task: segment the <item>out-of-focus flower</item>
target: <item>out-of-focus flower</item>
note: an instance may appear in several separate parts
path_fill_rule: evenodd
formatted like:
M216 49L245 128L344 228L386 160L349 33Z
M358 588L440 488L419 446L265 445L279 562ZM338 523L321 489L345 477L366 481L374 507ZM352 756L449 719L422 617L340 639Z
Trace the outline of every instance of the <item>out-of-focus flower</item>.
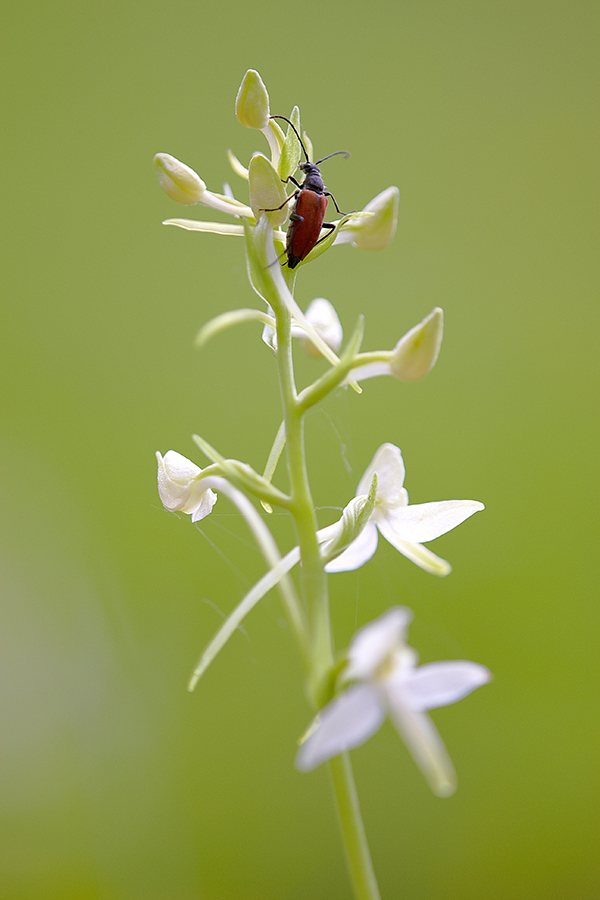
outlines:
M394 607L358 631L349 647L347 668L341 674L342 680L357 682L323 708L297 754L296 765L300 771L310 771L325 761L361 745L377 731L388 715L435 794L446 797L455 791L456 784L455 771L442 740L426 711L455 703L492 678L488 669L476 663L460 660L439 662L418 666L417 652L405 643L407 629L412 617L411 611L404 607Z
M341 346L343 338L343 329L336 311L332 304L326 298L316 298L311 303L306 312L306 318L333 351L337 353ZM320 352L303 331L301 335L302 346L306 353L312 356L321 356Z
M336 244L349 242L360 249L371 250L378 250L387 247L394 238L397 226L399 202L399 189L394 185L384 190L369 202L361 212L370 214L348 219L340 228L334 242Z
M305 314L305 320L313 327L316 332L331 349L337 353L341 346L343 338L343 329L336 311L332 304L325 298L315 298L308 307ZM303 349L309 356L320 357L322 353L308 336L304 327L293 320L292 325L292 336L301 339ZM266 324L263 330L263 341L274 351L277 345L275 328L270 324Z

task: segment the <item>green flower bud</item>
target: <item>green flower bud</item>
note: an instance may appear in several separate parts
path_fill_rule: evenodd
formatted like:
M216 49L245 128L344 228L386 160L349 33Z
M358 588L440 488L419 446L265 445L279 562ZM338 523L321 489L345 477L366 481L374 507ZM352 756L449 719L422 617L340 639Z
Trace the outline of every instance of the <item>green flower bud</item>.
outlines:
M360 219L352 238L353 243L361 249L370 250L384 249L392 240L396 232L398 215L399 199L399 188L392 186L383 191L365 206L363 211L373 214Z
M270 112L268 92L258 72L250 68L244 76L236 97L235 110L237 118L244 127L262 130L268 125Z
M415 381L425 376L431 370L437 359L443 338L443 310L437 306L431 313L402 337L398 342L392 353L389 363L392 375L403 381Z
M199 202L206 189L206 185L195 171L172 156L165 153L158 153L154 157L159 183L170 198L182 204L193 204Z

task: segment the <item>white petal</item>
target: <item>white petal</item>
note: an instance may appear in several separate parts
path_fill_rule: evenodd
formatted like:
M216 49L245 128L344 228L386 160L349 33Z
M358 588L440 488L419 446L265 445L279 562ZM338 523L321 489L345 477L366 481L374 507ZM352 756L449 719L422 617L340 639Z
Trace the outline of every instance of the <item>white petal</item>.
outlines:
M368 493L374 471L378 475L377 498L377 504L387 507L403 506L407 504L408 497L403 487L405 469L400 449L391 443L384 443L376 452L370 464L362 477L357 490L357 495Z
M163 459L164 468L165 472L169 478L181 484L186 484L198 475L201 471L200 467L176 451L168 450Z
M392 528L387 518L383 519L377 521L377 526L384 537L401 553L417 565L426 571L441 577L445 576L452 571L451 564L437 556L419 543L414 543L402 540L396 534Z
M192 491L193 501L194 504L193 509L190 509L191 503L191 497L182 512L191 513L191 521L195 522L200 520L207 516L211 511L218 498L217 494L210 489L203 489L197 498L196 491ZM196 485L197 488L202 488L201 482Z
M480 502L468 500L450 500L444 501L413 504L403 507L389 510L386 515L387 521L394 532L400 539L414 543L423 543L434 539L451 530L460 524L477 511L484 509L484 505Z
M389 690L387 696L390 716L399 734L428 783L433 793L439 796L449 796L456 790L456 774L444 744L432 721L426 713L413 710L405 703L400 692Z
M306 319L317 331L331 348L337 353L341 346L343 338L342 326L336 311L332 304L326 298L315 298L309 306L306 312ZM310 355L321 356L310 341L303 333L303 346Z
M158 487L160 499L167 510L174 511L181 511L187 514L191 514L193 522L200 520L210 513L217 499L217 495L209 489L205 481L196 479L203 471L187 458L175 451L170 450L162 457L160 453L156 453L158 464Z
M377 528L373 522L368 522L357 538L337 557L329 562L325 567L325 571L329 573L351 571L360 567L372 558L376 550L378 541Z
M363 381L375 377L387 375L392 375L390 364L386 361L378 361L365 364L351 370L345 378L343 383L346 384L352 381Z
M182 510L185 506L190 494L194 478L201 472L200 468L177 452L170 450L162 457L160 453L156 453L158 465L157 475L159 496L164 507L170 511Z
M422 665L399 679L404 697L413 710L424 710L437 708L454 703L466 696L478 687L490 682L491 674L487 668L474 662L462 661L445 661ZM389 681L390 689L393 690L395 681L393 676Z
M405 607L393 607L358 631L351 642L348 654L348 665L344 672L344 677L350 679L365 680L374 676L377 670L391 654L398 645L404 642L406 635L406 631L412 619L412 611Z
M297 754L295 764L300 771L310 771L325 761L353 748L360 746L379 729L385 717L385 712L377 689L371 685L356 685L332 701L321 712L316 729L301 746Z

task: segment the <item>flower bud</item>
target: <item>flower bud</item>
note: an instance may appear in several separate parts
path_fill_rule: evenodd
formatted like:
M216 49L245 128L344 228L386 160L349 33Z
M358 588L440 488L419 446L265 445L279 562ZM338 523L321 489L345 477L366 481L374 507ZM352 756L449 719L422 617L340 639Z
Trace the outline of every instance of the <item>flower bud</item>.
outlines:
M315 329L332 350L337 353L340 348L343 337L343 331L339 318L333 305L324 298L316 298L309 306L306 312L306 319ZM321 357L321 353L315 346L305 332L302 332L302 347L307 354L314 357Z
M437 359L441 345L443 333L443 310L437 306L431 313L402 337L395 346L389 362L392 374L397 378L403 381L416 381L423 377L431 370Z
M354 232L352 239L353 243L361 249L370 250L384 249L392 240L395 234L397 225L399 201L399 189L393 185L382 192L374 198L365 206L363 212L371 213L373 214L357 220L359 225L351 227Z
M250 68L244 76L236 97L235 110L237 118L244 127L262 130L268 125L270 111L268 92L258 72Z
M163 505L168 511L180 511L191 515L193 523L210 514L218 496L210 489L206 488L202 480L197 480L202 470L192 462L177 452L170 450L162 458L160 451L156 453L158 464L158 489L160 498Z
M257 153L250 159L249 172L249 189L250 205L257 221L262 212L272 210L268 214L271 226L275 227L281 225L287 217L288 211L285 203L286 195L282 181L271 163L264 155Z
M195 171L169 154L163 153L158 153L154 157L159 182L162 188L171 199L183 204L193 204L199 202L206 189L206 185Z

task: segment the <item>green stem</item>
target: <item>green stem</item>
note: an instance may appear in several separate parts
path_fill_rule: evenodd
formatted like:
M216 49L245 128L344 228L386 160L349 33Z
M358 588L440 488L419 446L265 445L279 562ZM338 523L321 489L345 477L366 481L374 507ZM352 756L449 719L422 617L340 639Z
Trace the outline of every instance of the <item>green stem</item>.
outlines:
M318 524L310 489L306 464L303 411L298 405L292 358L291 317L286 307L282 305L276 312L278 349L277 355L286 429L287 457L292 499L291 509L296 525L302 561L301 576L304 597L308 612L308 672L310 697L320 707L320 692L333 662L330 628L327 579L317 537Z
M348 868L356 900L380 900L380 895L369 851L365 830L360 811L359 802L348 752L330 760L329 765L336 799L338 816L343 838Z
M255 234L260 264L256 272L277 320L277 360L284 416L291 501L289 508L295 520L302 562L300 575L308 617L308 642L307 651L309 696L316 708L320 708L328 701L327 688L333 667L333 652L331 634L327 577L317 537L318 524L307 473L304 437L304 414L306 410L296 390L292 355L291 312L297 308L279 268L269 268L265 242L271 239L260 222ZM330 761L334 790L350 876L356 900L380 900L348 754ZM339 364L336 356L332 364Z

